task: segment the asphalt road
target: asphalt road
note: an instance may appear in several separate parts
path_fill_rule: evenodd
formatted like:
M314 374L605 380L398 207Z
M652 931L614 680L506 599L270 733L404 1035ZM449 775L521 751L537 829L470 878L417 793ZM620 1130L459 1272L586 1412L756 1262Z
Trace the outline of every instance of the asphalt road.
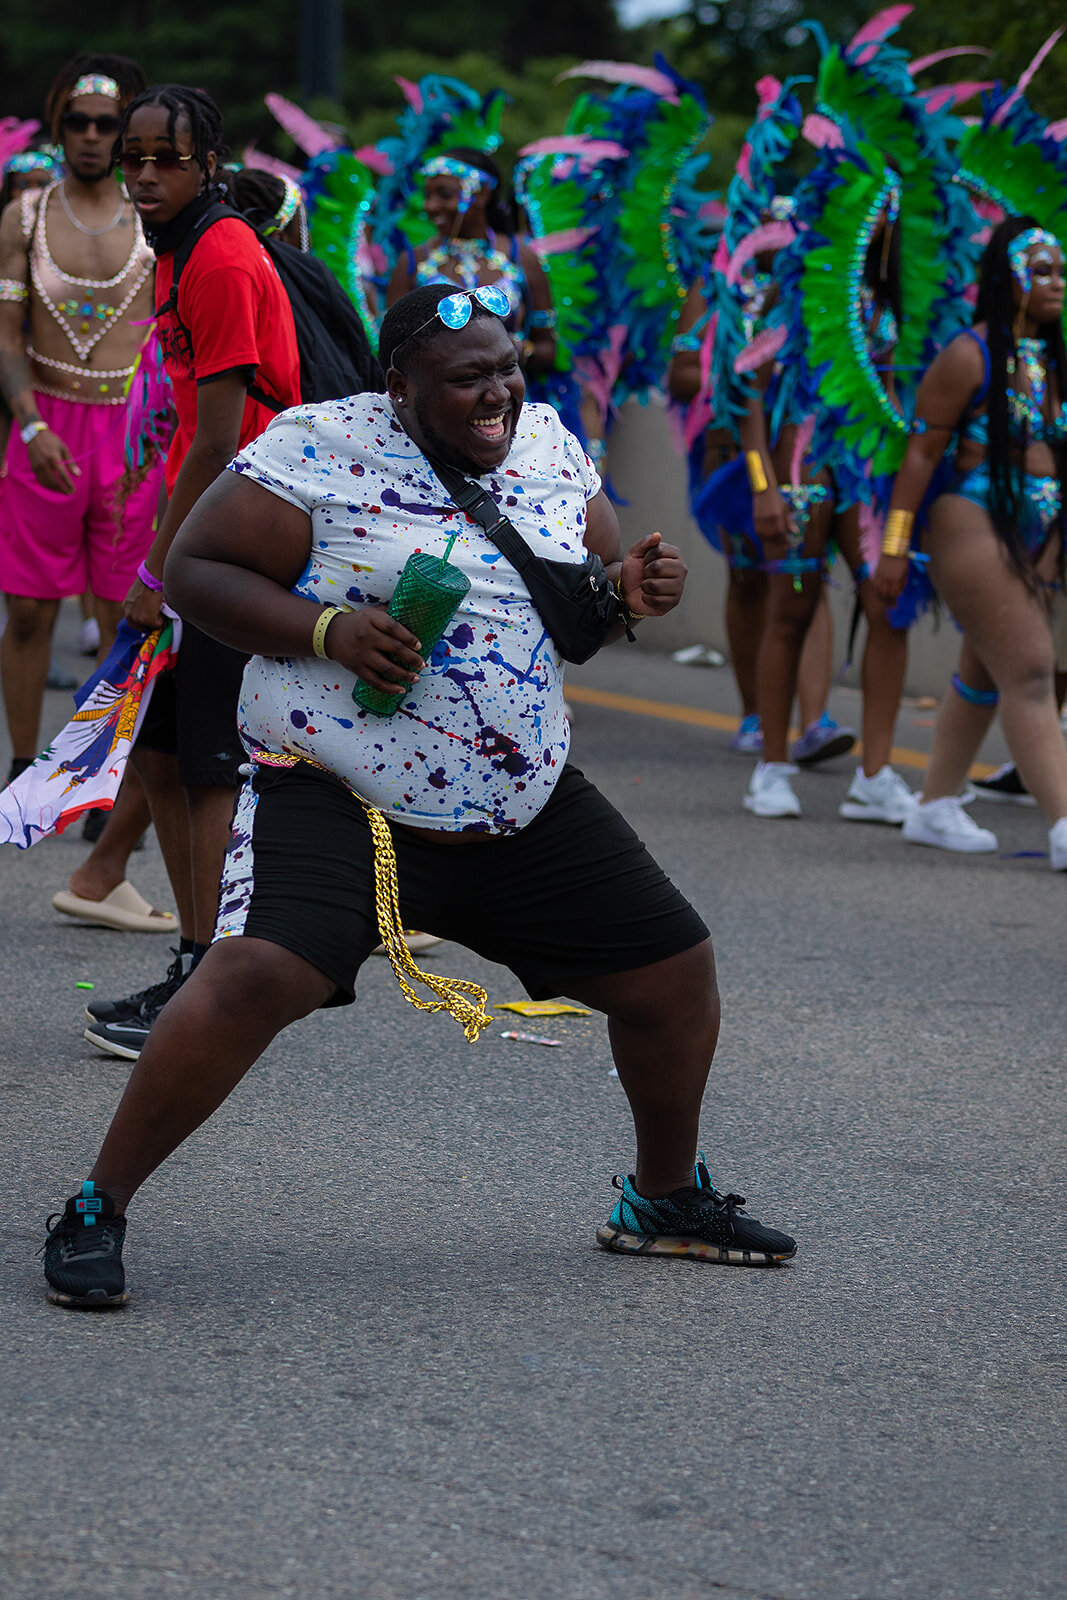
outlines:
M54 915L48 898L86 847L69 836L0 857L0 935L5 953L0 1091L8 1217L0 1242L3 1424L0 1592L6 1600L617 1600L1061 1600L1067 1589L1064 1525L1064 919L1067 884L1035 856L1046 840L1035 812L981 810L1000 831L1002 857L971 861L904 845L893 831L836 821L849 763L801 777L802 821L758 822L739 809L746 771L719 729L575 699L574 757L630 817L715 930L725 1023L704 1113L704 1141L715 1181L748 1194L751 1213L797 1234L796 1262L775 1272L606 1256L593 1239L614 1198L609 1176L632 1163L631 1129L599 1017L535 1025L566 1042L558 1051L501 1040L502 1023L471 1048L452 1021L414 1013L381 960L368 963L357 1008L312 1017L278 1041L219 1115L147 1186L133 1213L126 1255L134 1301L117 1315L64 1314L45 1303L37 1260L43 1222L85 1173L128 1070L81 1040L82 980L110 996L142 985L166 964L166 940L90 930ZM728 679L623 649L574 676L580 689L729 712ZM431 960L440 971L481 979L494 1002L518 996L509 974L451 946ZM132 875L157 904L168 894L153 841ZM921 752L930 712L905 710L900 743ZM50 728L65 718L62 698L49 697Z

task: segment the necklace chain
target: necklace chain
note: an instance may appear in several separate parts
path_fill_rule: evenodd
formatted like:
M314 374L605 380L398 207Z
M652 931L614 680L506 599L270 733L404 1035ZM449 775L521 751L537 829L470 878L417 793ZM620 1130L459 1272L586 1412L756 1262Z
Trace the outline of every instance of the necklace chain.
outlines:
M134 239L130 253L119 272L107 280L81 278L65 272L55 262L48 247L46 215L48 201L53 189L59 188L62 200L62 183L58 182L43 191L38 205L30 252L31 280L43 304L70 342L80 362L87 362L94 348L133 301L154 267L154 258L145 245L139 218L135 215ZM73 286L96 290L113 289L132 275L131 283L119 305L107 308L100 327L87 339L80 338L68 324L60 307L53 302L42 279L41 263L57 278ZM92 320L92 313L75 304L72 315ZM137 270L139 254L141 271Z
M120 198L119 209L109 223L102 227L91 227L80 220L73 211L65 190L65 181L60 181L59 186L59 196L62 207L68 219L77 230L88 236L99 237L113 230L119 223L125 211L126 201L124 197Z

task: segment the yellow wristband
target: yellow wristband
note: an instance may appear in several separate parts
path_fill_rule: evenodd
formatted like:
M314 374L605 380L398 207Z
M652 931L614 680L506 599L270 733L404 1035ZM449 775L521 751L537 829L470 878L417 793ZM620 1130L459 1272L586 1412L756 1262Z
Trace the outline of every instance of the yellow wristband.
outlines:
M312 642L314 653L317 657L324 660L329 659L325 647L325 641L326 633L334 617L345 613L343 607L331 606L323 609L314 627L312 638Z
M751 490L753 494L758 494L767 490L769 485L761 454L756 450L747 450L745 454L745 462Z
M911 535L915 517L913 512L898 509L890 512L887 517L881 547L882 554L891 557L905 557L909 554L911 546Z

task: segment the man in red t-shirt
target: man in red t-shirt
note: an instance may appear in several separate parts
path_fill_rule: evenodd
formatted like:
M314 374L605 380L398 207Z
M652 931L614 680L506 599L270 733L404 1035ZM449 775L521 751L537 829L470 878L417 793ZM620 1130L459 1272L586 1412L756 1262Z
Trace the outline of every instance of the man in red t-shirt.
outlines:
M127 619L146 632L159 624L166 556L175 535L197 500L242 448L264 430L278 410L300 402L299 359L293 316L287 294L254 231L236 215L205 227L181 271L176 298L171 295L175 250L225 192L213 183L218 165L226 156L220 112L209 95L183 85L163 85L148 89L125 109L115 155L158 261L156 283L157 320L179 421L165 466L168 500L153 544L126 601ZM175 674L156 688L133 758L147 791L182 921L182 945L165 981L128 1002L91 1002L87 1039L110 1053L135 1059L158 1012L194 966L212 939L221 873L244 754L237 731L237 702L245 658L185 624ZM274 401L273 408L250 396L250 384Z

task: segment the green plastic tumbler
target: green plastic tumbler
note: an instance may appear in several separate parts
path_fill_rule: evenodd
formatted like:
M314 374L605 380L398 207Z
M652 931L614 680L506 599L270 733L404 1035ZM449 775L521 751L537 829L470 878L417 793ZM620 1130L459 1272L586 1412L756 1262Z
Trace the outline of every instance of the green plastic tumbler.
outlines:
M461 570L442 558L419 551L408 558L388 608L389 614L409 628L421 642L421 655L426 659L470 589L470 581ZM358 679L351 696L358 706L377 715L390 716L398 709L409 690L393 694L375 688Z

